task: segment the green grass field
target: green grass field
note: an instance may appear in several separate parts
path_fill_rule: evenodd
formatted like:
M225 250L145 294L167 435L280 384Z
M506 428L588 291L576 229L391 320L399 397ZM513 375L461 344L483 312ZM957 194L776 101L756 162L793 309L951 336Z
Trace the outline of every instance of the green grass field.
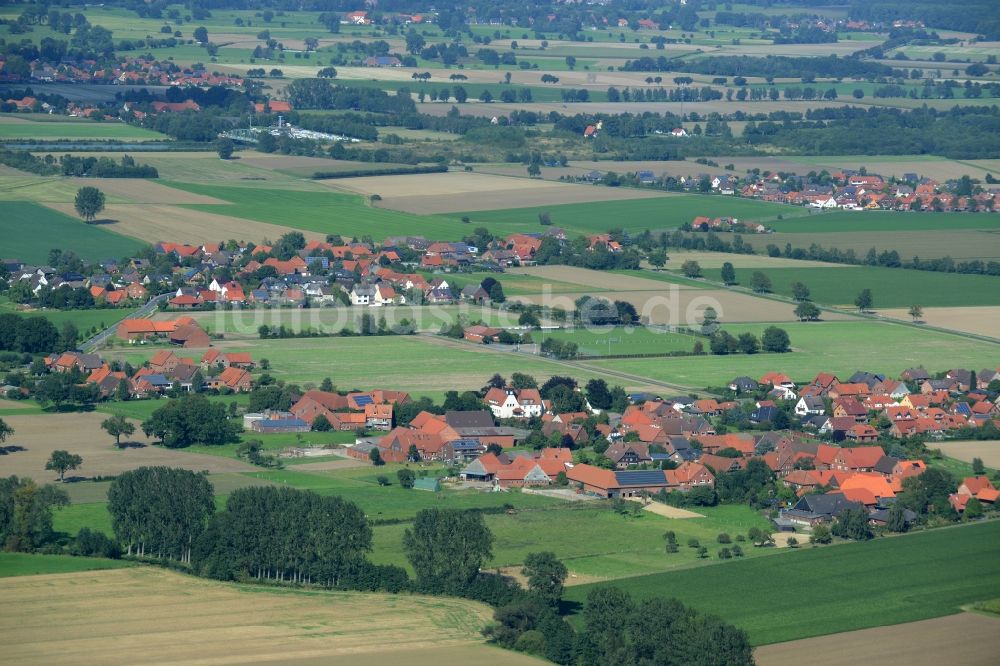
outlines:
M908 307L916 303L924 307L939 306L987 306L1000 305L1000 278L993 276L936 272L865 266L823 268L819 267L787 268L740 269L740 257L734 256L732 260L740 285L749 287L753 272L760 271L771 279L774 293L792 297L791 284L801 282L810 288L812 300L820 304L853 306L855 298L865 288L871 289L874 300L874 309ZM704 269L705 276L721 282L721 269Z
M540 344L546 337L576 343L581 354L588 356L639 354L664 354L672 352L691 352L696 341L700 340L707 345L707 339L674 333L663 332L658 329L643 327L626 328L621 326L603 329L576 329L544 331L533 334L533 339Z
M563 503L540 510L522 510L513 514L489 515L484 518L496 539L491 567L503 567L521 564L527 554L541 550L551 550L564 562L572 574L612 579L699 565L708 562L698 558L696 550L687 546L689 539L697 539L714 554L720 547L716 539L723 531L732 537L754 526L763 527L767 521L747 507L739 506L713 507L697 511L706 517L686 520L669 519L644 511L638 517L626 517L610 511L606 505ZM407 525L376 526L373 560L407 567L402 548L402 537ZM666 554L663 533L674 529L681 547L678 553ZM776 551L743 549L749 557L771 554Z
M96 410L103 413L114 414L120 414L126 417L140 421L146 419L157 409L167 404L166 398L155 399L131 400L122 402L118 401L102 402L97 405ZM250 397L246 394L229 394L231 395L207 396L208 400L221 403L227 406L232 402L236 402L238 406L245 407L248 403ZM124 357L136 367L139 366L153 354L151 352ZM106 357L108 352L102 352Z
M328 376L340 390L381 388L408 391L415 397L425 395L440 400L446 390L479 390L495 372L525 372L540 378L569 374L582 381L594 377L596 373L573 369L532 356L479 349L471 343L448 344L444 340L420 336L369 337L248 340L218 345L220 349L251 352L254 358L268 358L271 365L270 374L276 378L300 384L318 384ZM127 359L134 363L149 357L149 349L139 356L131 350L104 352L106 357ZM152 401L135 402L143 407ZM232 397L224 397L224 403Z
M50 249L57 248L74 252L83 260L96 261L130 256L146 245L142 242L107 230L99 225L91 225L40 205L26 202L0 201L0 236L3 240L3 258L16 258L28 263L46 263Z
M767 224L777 231L785 233L839 232L846 233L885 231L908 232L965 229L1000 229L1000 216L987 214L951 213L911 213L868 211L859 212L839 211L812 215L791 219L771 221Z
M67 573L85 571L122 568L136 566L131 562L99 558L77 557L65 555L44 555L23 553L1 552L0 557L0 577L5 577Z
M15 312L28 316L43 316L59 328L66 322L71 322L82 332L95 328L100 330L112 325L125 318L133 311L129 308L69 310L52 310L48 309L24 311L16 310L6 297L0 297L0 313Z
M467 215L474 226L485 226L496 233L507 225L518 224L531 224L537 229L538 214L550 213L552 224L574 232L586 234L603 233L617 226L631 232L674 228L691 221L697 216L731 216L745 220L770 220L780 214L787 216L807 213L804 209L732 197L697 195L684 195L658 198L545 206L450 214L457 219Z
M760 645L877 626L920 620L959 612L962 605L1000 596L1000 560L995 555L1000 533L1000 521L937 530L861 543L852 543L769 558L759 558L688 570L632 578L615 584L637 598L674 597L695 608L718 615L747 631L753 644ZM582 603L593 584L567 588L565 600Z
M809 323L784 323L778 325L788 331L793 349L792 353L721 356L710 355L693 357L595 361L587 362L587 368L617 370L697 388L724 385L736 376L745 375L756 378L771 370L784 372L800 383L810 381L821 371L833 372L843 377L862 369L896 376L906 368L923 365L932 372L957 367L991 367L1000 361L1000 345L894 323L858 320ZM723 316L723 329L735 335L747 331L760 335L767 325L725 325Z
M373 310L362 307L308 308L285 308L233 311L196 312L191 314L207 331L224 333L230 336L258 338L260 325L277 326L283 325L292 330L298 331L308 328L329 333L338 332L346 326L355 331L360 330L361 315L368 314L378 319L384 317L390 328L405 319L415 322L418 331L439 331L443 323L454 323L462 314L471 320L482 320L492 325L516 326L519 314L470 304L449 306L394 306ZM515 279L512 283L516 293L541 293L546 280L529 278L523 281ZM579 285L556 283L556 288L563 286L566 291L582 289ZM461 285L478 280L468 280L463 274L454 283ZM513 276L496 275L502 282L506 291L508 278ZM448 282L452 284L452 276L447 276Z
M150 140L165 140L170 138L161 133L119 122L98 122L89 120L60 122L34 122L30 114L2 114L0 118L0 140L54 140L63 139L78 140L82 139L143 141Z
M266 222L302 230L341 235L345 237L369 235L378 240L390 235L407 234L419 234L429 238L454 240L469 232L460 222L436 216L420 216L367 206L363 197L335 192L314 192L232 187L171 182L172 187L229 201L232 205L187 204L187 208Z

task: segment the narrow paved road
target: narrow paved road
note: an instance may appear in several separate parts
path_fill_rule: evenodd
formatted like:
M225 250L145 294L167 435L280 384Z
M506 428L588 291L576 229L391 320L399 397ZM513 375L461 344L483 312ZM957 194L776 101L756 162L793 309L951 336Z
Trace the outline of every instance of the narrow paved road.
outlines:
M160 302L172 296L174 292L171 292L155 296L142 306L130 314L127 318L144 318L153 314L157 309ZM97 348L110 336L114 334L120 321L115 323L79 345L79 349L86 352Z

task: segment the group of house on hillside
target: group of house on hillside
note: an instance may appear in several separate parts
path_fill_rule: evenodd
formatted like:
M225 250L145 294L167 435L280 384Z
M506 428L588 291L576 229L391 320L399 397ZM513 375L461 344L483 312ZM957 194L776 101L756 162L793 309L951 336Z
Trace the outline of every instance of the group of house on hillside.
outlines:
M159 350L141 367L133 369L117 364L111 365L98 354L69 351L45 357L46 371L56 373L78 373L82 385L96 385L99 399L133 399L154 398L175 390L189 392L207 389L238 393L253 390L254 382L250 371L256 366L250 354L245 352L223 352L210 347L199 357L180 356L172 349Z
M1000 399L990 392L990 385L1000 379L1000 369L986 368L976 371L958 368L949 370L939 377L933 377L922 367L905 370L897 380L878 373L860 371L843 381L831 373L820 373L809 383L798 387L787 375L777 372L768 373L756 380L748 377L736 377L728 386L733 392L742 393L766 389L766 399L757 401L757 422L768 423L774 418L777 407L773 401L794 401L794 412L802 421L805 429L840 440L857 443L875 443L883 434L896 438L921 437L942 438L965 428L974 428L1000 419Z

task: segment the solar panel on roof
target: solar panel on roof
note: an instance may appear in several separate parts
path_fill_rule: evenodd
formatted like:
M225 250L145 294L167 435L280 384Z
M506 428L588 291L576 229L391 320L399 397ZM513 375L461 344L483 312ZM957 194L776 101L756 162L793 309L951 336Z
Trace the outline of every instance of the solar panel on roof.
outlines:
M620 485L654 485L664 483L665 478L662 471L624 471L620 472L615 472L616 482Z
M359 396L355 398L355 403L360 406L364 406L369 404L373 404L374 402L371 396L363 395L364 396Z

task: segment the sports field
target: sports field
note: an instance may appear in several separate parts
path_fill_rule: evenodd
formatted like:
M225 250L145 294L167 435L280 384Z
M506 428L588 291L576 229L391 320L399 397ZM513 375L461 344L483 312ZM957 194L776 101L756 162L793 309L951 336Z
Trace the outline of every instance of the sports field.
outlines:
M735 376L746 375L756 378L769 371L782 371L800 383L811 381L818 372L832 372L844 377L863 369L895 376L906 368L923 365L933 372L954 367L993 367L1000 364L1000 345L895 323L872 321L831 321L811 323L784 323L778 325L788 332L793 349L792 353L668 358L636 360L587 361L586 368L596 370L613 369L698 388L726 385ZM747 331L760 335L766 326L762 324L723 324L723 329L735 335Z
M102 225L89 225L80 219L76 219L35 203L10 201L0 201L0 235L3 239L3 257L16 257L22 261L39 264L47 262L50 249L57 248L75 252L82 260L99 261L111 258L117 259L134 254L145 245L141 241L108 230Z
M419 666L468 663L535 664L538 660L486 646L479 632L492 614L486 605L450 598L337 592L301 593L219 583L146 567L111 571L0 579L0 594L7 608L17 608L19 612L0 614L0 628L5 636L4 660L21 664L75 664L82 663L126 664L160 662L185 663L298 663L373 664L401 661Z
M753 644L760 645L889 624L897 624L958 613L963 604L996 597L1000 592L1000 560L994 556L1000 533L1000 522L995 521L880 539L866 543L852 543L783 555L627 579L614 583L637 599L668 595L705 612L716 614L747 631ZM571 602L582 602L593 585L568 588L565 598Z

